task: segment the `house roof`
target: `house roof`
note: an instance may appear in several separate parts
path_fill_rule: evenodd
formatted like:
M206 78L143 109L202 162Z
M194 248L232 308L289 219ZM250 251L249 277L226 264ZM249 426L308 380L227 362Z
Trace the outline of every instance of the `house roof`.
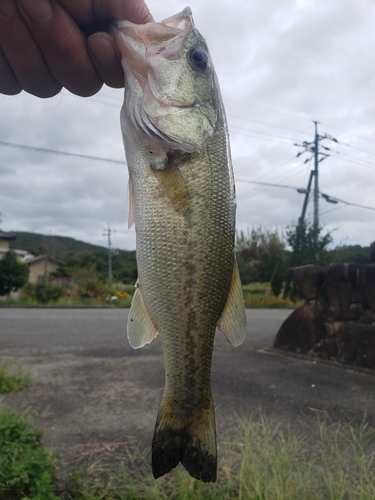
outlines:
M65 266L66 264L65 262L45 254L27 260L26 263L29 265L42 260L48 260L53 263L57 264L59 266Z
M0 239L8 240L12 240L16 239L16 234L12 232L7 232L0 230Z

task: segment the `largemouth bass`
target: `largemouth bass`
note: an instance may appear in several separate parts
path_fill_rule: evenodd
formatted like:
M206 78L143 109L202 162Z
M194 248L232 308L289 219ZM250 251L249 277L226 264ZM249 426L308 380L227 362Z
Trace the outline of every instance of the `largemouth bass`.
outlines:
M190 475L205 482L216 481L217 460L214 406L210 386L210 374L215 328L219 327L234 346L242 343L246 333L246 322L241 285L234 250L235 220L235 193L226 120L218 83L206 42L195 27L190 7L180 13L161 22L136 25L126 21L116 22L115 37L121 53L125 79L125 98L121 113L121 124L129 173L129 225L135 222L138 279L129 314L127 330L130 343L135 349L149 343L159 334L162 342L165 365L165 388L155 428L152 446L152 467L155 478L165 475L181 461Z

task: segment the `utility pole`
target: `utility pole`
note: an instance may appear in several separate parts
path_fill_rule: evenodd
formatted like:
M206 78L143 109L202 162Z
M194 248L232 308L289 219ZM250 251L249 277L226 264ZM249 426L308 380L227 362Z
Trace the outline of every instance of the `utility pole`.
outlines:
M318 167L320 162L321 162L330 155L320 150L330 151L330 148L320 144L324 139L327 139L337 143L337 139L326 133L323 135L319 135L318 130L318 121L312 121L315 125L314 141L305 141L300 144L296 143L295 145L303 149L297 153L297 157L306 152L311 153L311 156L305 160L305 163L309 162L314 157L314 170L311 171L301 216L299 221L301 225L304 221L308 200L311 189L312 178L314 178L313 201L314 206L313 215L313 223L315 231L315 247L317 247L318 239L319 215L319 174Z
M110 223L108 223L108 228L104 231L103 236L107 236L108 238L108 275L109 283L112 283L112 258L111 239L111 234L116 232L117 231L110 228Z
M313 169L310 173L310 175L307 188L306 190L298 190L300 193L305 194L305 197L303 206L300 218L299 219L299 224L303 224L305 218L308 201L311 189L312 180L314 176L314 172Z
M317 230L319 223L319 196L318 175L318 171L319 157L318 159L319 151L319 137L317 129L318 122L314 120L315 127L314 150L314 220L313 218L314 224L314 228ZM315 245L317 245L317 231L315 235ZM326 155L322 157L322 160L326 158L329 155L323 154Z

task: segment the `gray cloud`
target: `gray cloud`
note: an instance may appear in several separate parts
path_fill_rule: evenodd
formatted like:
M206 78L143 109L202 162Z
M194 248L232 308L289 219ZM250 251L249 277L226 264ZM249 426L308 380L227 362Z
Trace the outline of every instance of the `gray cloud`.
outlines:
M294 158L299 149L294 143L313 139L313 120L320 120L319 132L330 134L340 140L340 145L325 140L325 145L336 148L330 157L320 164L320 188L322 192L355 203L374 206L375 160L374 120L375 56L374 6L370 1L328 0L321 2L306 0L282 0L217 2L192 0L190 4L198 28L207 39L215 63L227 109L236 178L305 187L312 165L302 164L306 156ZM105 246L106 241L102 233L108 222L117 229L116 244L122 248L135 248L134 230L127 231L126 189L127 179L126 166L0 146L0 211L4 214L2 228L66 235ZM14 97L0 97L0 140L120 160L124 159L119 119L123 91L104 88L98 95L88 99L82 99L65 92L52 99L41 100L23 93ZM304 197L293 190L238 183L238 228L245 230L247 226L282 227L298 220ZM375 239L373 211L340 205L332 205L320 200L321 220L333 233L335 243L368 244ZM161 3L150 0L149 5L156 19L168 17L185 7L185 2L167 0ZM312 207L310 203L308 213L311 219Z

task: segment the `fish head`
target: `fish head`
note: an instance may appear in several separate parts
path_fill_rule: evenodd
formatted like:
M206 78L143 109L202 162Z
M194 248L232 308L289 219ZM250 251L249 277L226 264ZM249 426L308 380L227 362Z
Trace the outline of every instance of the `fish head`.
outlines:
M187 152L202 151L214 133L217 120L215 100L216 77L206 42L194 25L191 11L188 6L182 12L159 23L153 22L142 25L136 25L127 21L118 21L114 30L115 39L122 55L122 61L125 77L125 98L122 112L130 119L138 133L146 134L147 138L156 144L174 149L181 149Z

